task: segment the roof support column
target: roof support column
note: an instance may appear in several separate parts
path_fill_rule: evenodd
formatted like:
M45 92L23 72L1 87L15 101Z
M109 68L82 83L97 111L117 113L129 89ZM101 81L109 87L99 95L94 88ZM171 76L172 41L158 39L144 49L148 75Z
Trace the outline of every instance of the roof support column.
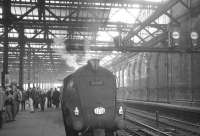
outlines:
M5 88L6 82L6 78L5 78L8 73L8 55L9 49L8 34L8 27L5 26L4 29L4 33L5 35L4 40L4 44L3 59L3 64L2 79L2 84L1 82L3 88L4 86Z
M36 59L35 52L33 52L33 56L32 69L33 82L33 86L36 87Z
M24 62L25 48L24 30L23 26L20 26L19 35L19 42L18 43L20 48L20 52L19 61L20 61L19 64L19 85L20 89L24 90L23 89L24 77Z
M2 78L1 82L2 80L2 87L6 87L4 86L7 84L6 77L7 73L8 75L8 60L9 44L8 35L9 29L8 31L9 21L9 17L11 10L11 1L9 0L4 0L3 3L3 17L4 33L4 42L3 57L3 65ZM8 22L5 21L7 20Z
M28 76L27 74L28 86L28 88L30 88L31 78L31 49L29 44L29 48L27 56L28 58L28 63L27 61L28 65L28 72L27 70L28 74L27 72Z

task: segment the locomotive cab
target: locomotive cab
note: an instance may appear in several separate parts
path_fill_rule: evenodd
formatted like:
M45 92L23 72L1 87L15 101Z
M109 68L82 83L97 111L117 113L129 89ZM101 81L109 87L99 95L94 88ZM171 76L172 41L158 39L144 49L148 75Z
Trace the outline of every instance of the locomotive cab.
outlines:
M100 67L97 60L88 61L88 65L85 66L77 70L76 72L69 76L64 80L63 99L62 105L63 117L66 131L67 135L68 135L80 132L91 132L97 129L102 129L106 132L112 133L120 127L122 127L123 117L124 111L122 105L117 105L116 100L116 80L114 75L109 71L104 68Z

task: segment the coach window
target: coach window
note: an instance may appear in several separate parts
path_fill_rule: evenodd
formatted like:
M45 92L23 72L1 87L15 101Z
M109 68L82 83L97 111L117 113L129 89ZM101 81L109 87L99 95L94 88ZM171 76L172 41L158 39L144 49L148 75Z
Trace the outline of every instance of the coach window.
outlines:
M136 61L135 64L135 80L139 80L139 70L140 72L139 67L139 54L138 57L134 60Z
M121 79L122 81L121 76L121 69L119 69L118 74L119 83L119 87L121 87Z
M120 86L119 73L119 71L116 71L116 83L118 89Z
M124 79L124 86L122 87L127 87L128 83L127 80L128 82L128 67L125 67L124 70L124 77L123 75Z
M136 65L137 63L135 59L132 63L133 63L132 70L132 83L134 87L135 83L136 77L135 79L136 71L135 73L136 69Z
M119 68L118 75L119 83L119 87L121 87L121 70Z
M132 70L131 72L132 68L132 64L130 63L129 62L128 69L128 86L131 86L132 82Z
M120 69L120 79L119 77L120 81L120 87L123 87L123 71L124 70Z
M143 55L141 67L141 78L146 78L147 76L147 61L148 63L147 59L147 55L144 53Z

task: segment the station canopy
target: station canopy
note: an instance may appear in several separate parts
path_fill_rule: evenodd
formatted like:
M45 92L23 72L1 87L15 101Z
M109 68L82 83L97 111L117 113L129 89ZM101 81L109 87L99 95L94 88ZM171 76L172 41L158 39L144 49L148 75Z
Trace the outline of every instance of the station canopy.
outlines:
M138 26L153 13L156 9L164 4L168 0L10 0L10 10L6 10L6 15L3 11L3 7L9 8L9 4L6 4L0 1L0 50L1 65L3 61L3 48L5 36L5 24L8 24L9 34L8 32L9 50L9 66L12 70L18 67L19 61L19 38L22 33L25 46L25 53L24 60L25 70L28 66L28 61L30 61L29 55L31 52L31 64L36 64L43 69L53 71L66 70L67 66L69 68L75 69L86 63L88 59L94 58L98 58L101 60L100 64L106 66L113 60L123 54L122 52L106 50L107 48L116 46L114 41L118 38L118 40L122 39L134 28ZM139 43L144 39L147 41L154 37L150 34L160 34L156 27L152 26L147 28L147 31L141 31L139 36L135 36L131 40L139 46ZM163 16L156 21L157 24L168 24L169 20L166 16Z

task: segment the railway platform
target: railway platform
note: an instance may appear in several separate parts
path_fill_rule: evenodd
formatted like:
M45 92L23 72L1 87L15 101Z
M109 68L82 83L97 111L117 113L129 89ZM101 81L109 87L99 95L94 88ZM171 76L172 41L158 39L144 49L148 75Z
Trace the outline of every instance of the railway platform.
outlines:
M65 133L63 124L62 119L61 110L49 109L47 111L43 112L39 112L31 113L27 111L25 112L20 112L17 116L15 121L7 123L4 123L2 129L0 129L0 136L65 136Z

